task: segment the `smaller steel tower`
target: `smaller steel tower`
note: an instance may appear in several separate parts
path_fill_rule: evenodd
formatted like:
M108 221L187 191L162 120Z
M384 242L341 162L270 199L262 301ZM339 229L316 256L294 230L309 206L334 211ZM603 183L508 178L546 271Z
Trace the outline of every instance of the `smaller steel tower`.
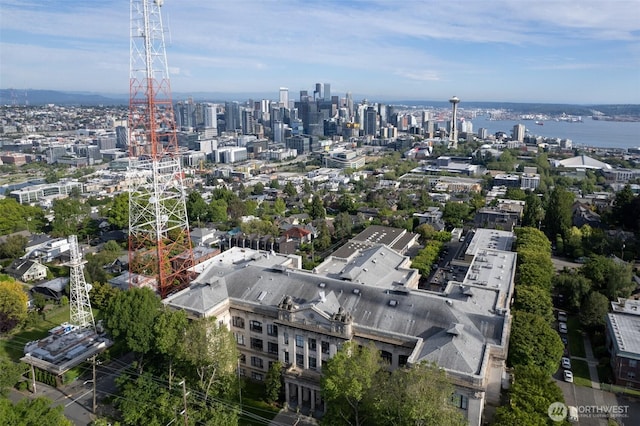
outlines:
M449 101L452 105L452 109L451 130L449 136L449 147L455 149L457 148L458 135L457 122L457 106L460 100L457 96L453 96Z
M95 329L95 323L90 303L89 294L90 288L87 284L84 275L84 265L86 262L82 258L76 235L71 235L68 239L70 246L70 260L68 264L70 268L70 322L80 327L90 327Z

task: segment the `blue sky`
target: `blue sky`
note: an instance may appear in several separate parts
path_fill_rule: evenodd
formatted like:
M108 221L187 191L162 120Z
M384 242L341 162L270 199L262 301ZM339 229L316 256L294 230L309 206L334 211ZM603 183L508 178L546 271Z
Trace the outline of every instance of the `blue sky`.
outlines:
M286 86L295 98L299 90L312 90L316 82L331 83L332 93L343 96L346 91L374 100L445 100L454 95L469 101L600 103L640 103L640 0L392 0L345 1L297 0L165 0L163 11L172 89L175 93L220 92L273 93L272 99L277 99L279 87ZM129 0L50 0L0 0L0 88L23 88L127 94L129 85Z

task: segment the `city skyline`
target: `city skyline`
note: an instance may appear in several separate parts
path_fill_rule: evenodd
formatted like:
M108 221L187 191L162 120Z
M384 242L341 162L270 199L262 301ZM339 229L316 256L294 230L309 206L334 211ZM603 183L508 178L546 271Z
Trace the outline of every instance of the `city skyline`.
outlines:
M600 103L640 103L640 2L633 0L598 2L541 1L536 3L513 0L492 1L417 2L365 1L325 2L272 1L208 2L166 0L163 11L172 90L179 93L198 92L274 93L271 97L277 100L279 87L289 87L289 99L296 99L300 90L312 90L315 83L330 83L332 94L343 96L348 91L373 99L395 100L448 99L454 94L466 101ZM0 87L124 94L129 88L129 1L89 2L69 1L46 4L29 0L0 0Z

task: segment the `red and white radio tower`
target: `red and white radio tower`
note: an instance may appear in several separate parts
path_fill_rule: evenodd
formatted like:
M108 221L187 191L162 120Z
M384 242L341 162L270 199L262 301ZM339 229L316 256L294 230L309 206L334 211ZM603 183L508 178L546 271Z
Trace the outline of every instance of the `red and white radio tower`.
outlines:
M159 294L163 297L187 285L189 281L188 268L193 265L193 259L186 208L186 199L176 133L176 127L171 95L162 21L160 10L164 0L130 0L130 93L128 127L129 133L129 286L138 286L150 277L155 278Z

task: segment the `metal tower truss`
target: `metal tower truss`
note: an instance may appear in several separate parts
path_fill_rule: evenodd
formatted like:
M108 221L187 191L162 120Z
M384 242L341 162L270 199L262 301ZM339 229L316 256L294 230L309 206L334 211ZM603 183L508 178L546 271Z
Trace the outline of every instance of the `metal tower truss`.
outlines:
M187 284L189 280L188 270L193 264L193 259L186 208L186 199L177 141L176 126L171 95L161 14L162 0L131 0L130 57L129 149L129 256L130 286L137 286L145 282L142 276L155 278L158 292L164 297Z
M89 294L90 288L87 284L84 275L84 265L86 262L82 258L76 235L71 235L68 239L70 246L70 260L68 264L70 267L70 322L80 327L90 327L95 329L95 323L90 303Z

